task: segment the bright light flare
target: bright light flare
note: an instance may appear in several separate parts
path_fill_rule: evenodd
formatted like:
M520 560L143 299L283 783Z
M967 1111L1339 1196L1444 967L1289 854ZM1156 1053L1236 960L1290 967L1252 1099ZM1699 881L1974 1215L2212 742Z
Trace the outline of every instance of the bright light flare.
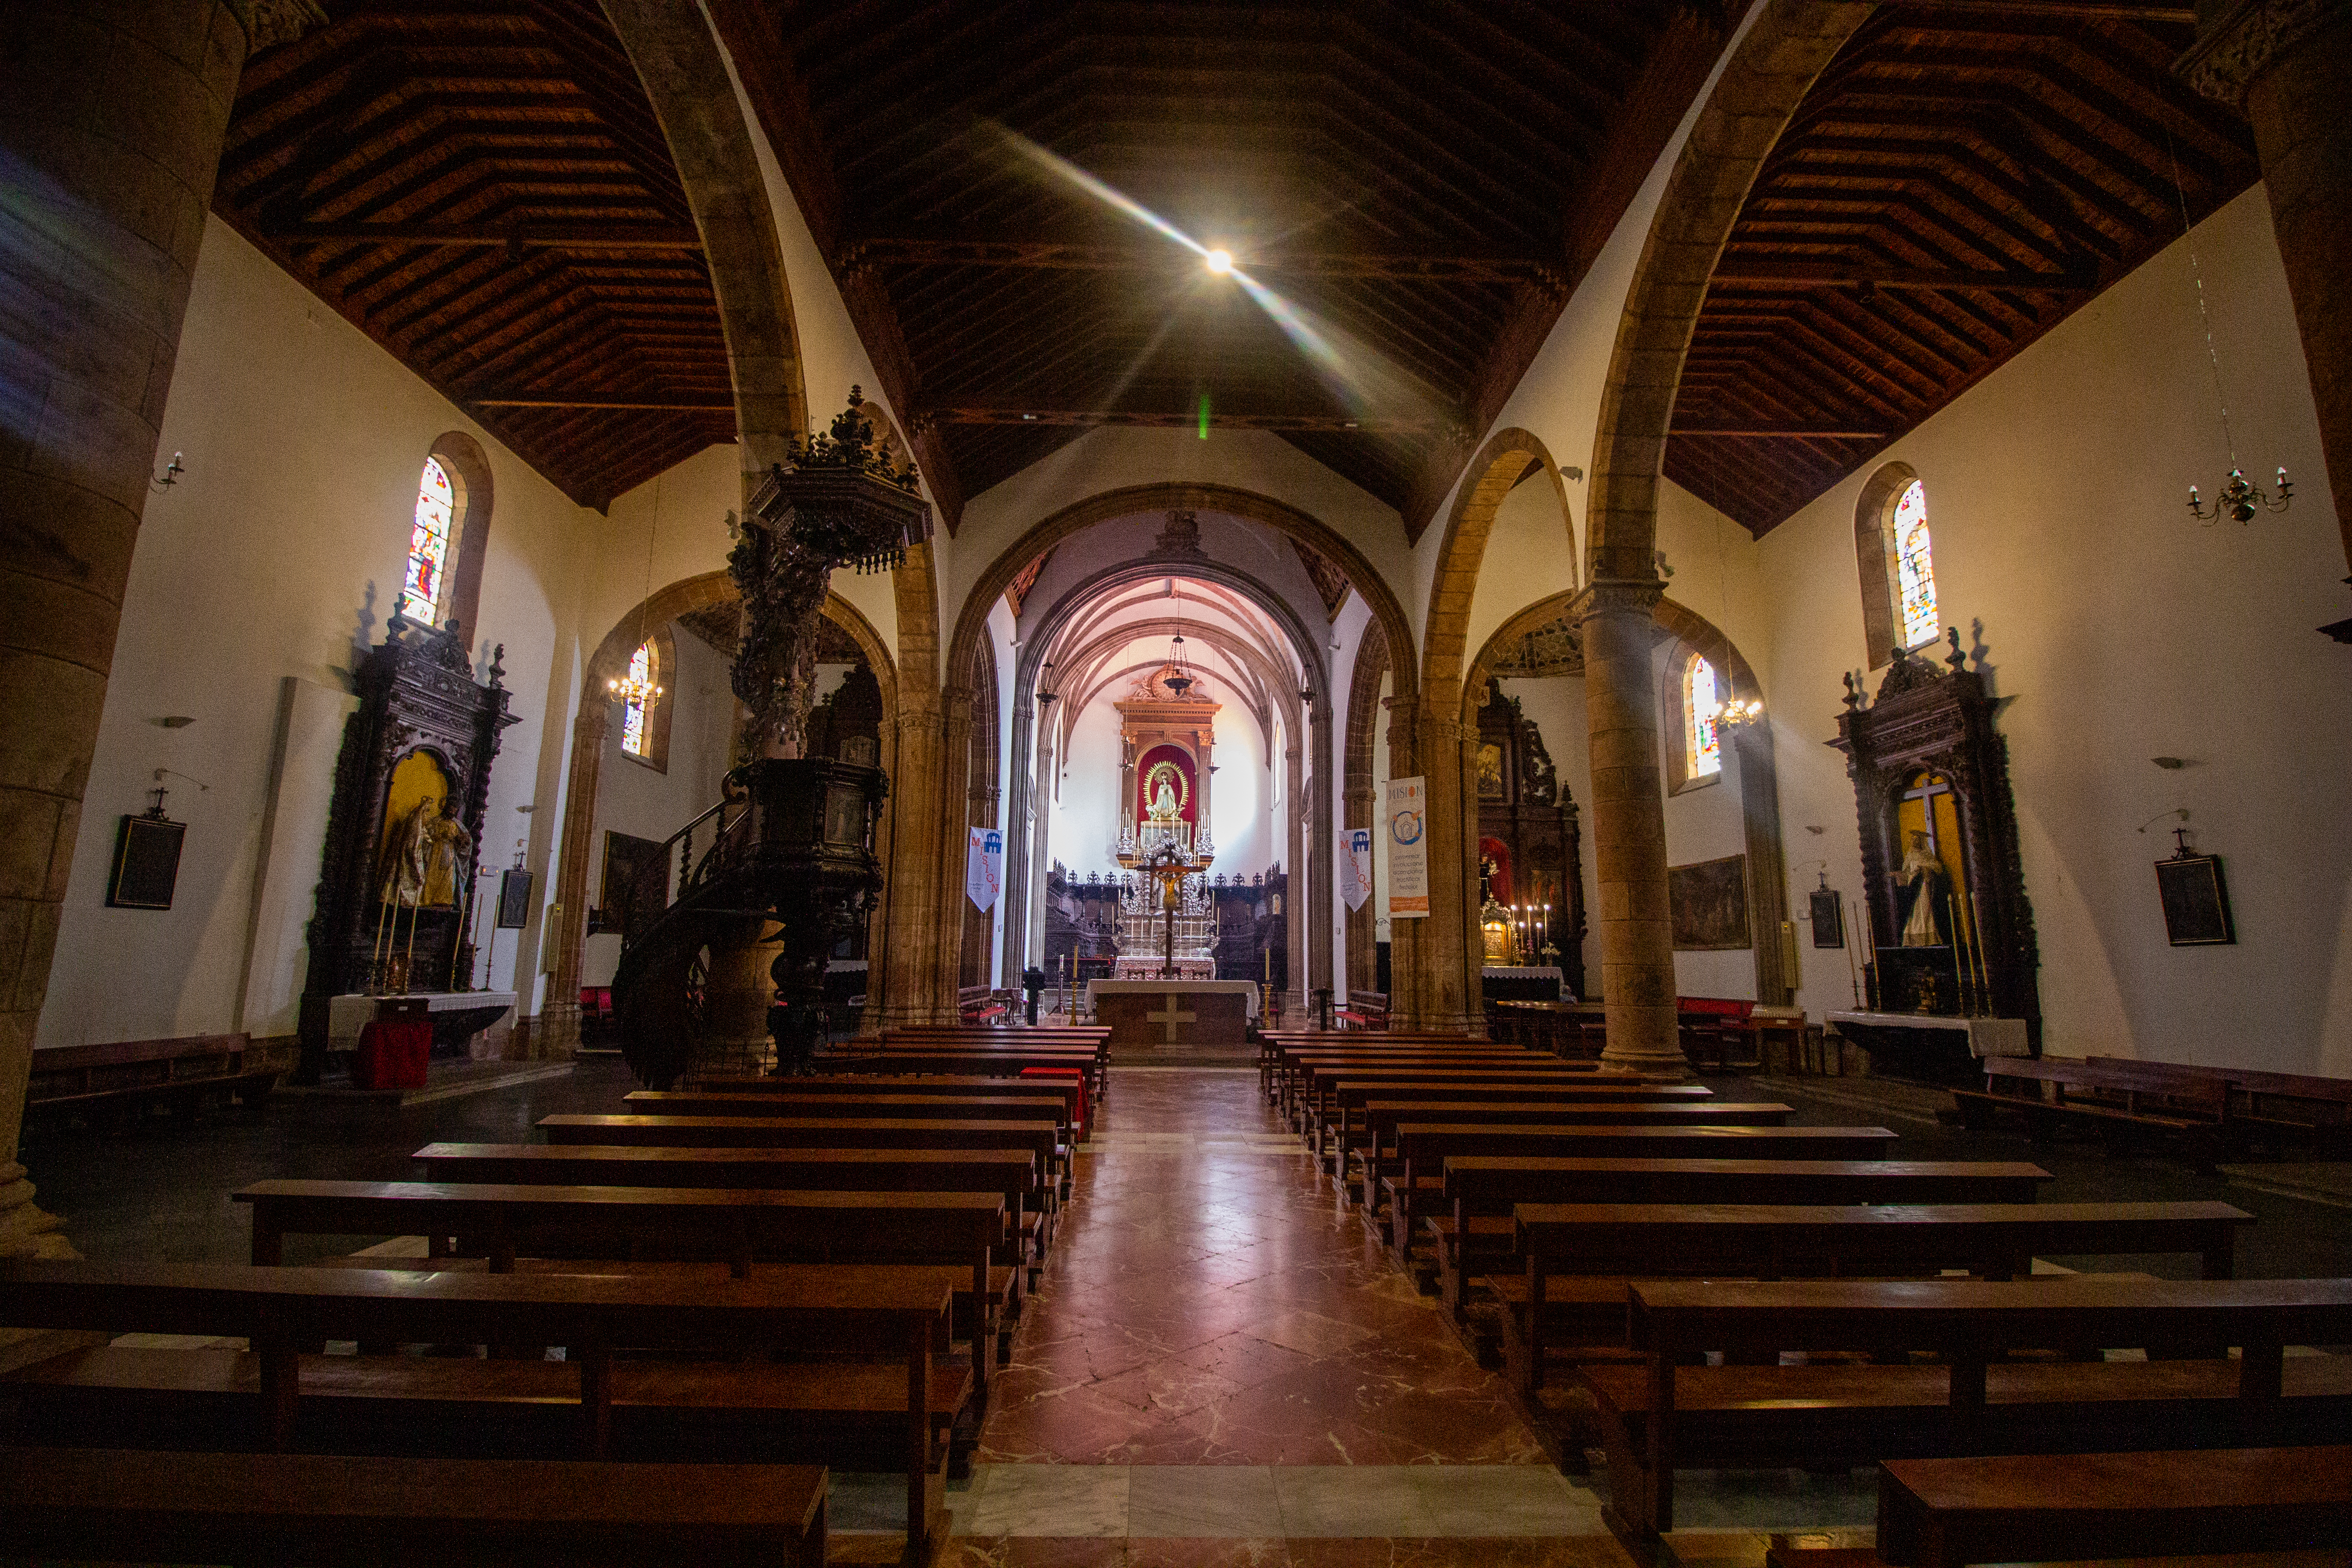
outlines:
M1222 248L1214 248L1208 251L1203 258L1206 268L1211 273L1222 276L1231 273L1234 268L1234 259L1230 252Z

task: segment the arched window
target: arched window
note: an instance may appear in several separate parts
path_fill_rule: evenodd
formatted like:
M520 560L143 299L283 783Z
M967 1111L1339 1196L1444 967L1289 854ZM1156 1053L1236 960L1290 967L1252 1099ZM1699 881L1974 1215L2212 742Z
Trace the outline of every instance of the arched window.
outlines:
M625 753L643 758L648 755L649 739L646 712L651 702L654 678L652 647L642 643L633 656L627 674L629 695L625 701L623 718L621 745Z
M1935 639L1940 628L1932 562L1932 551L1924 485L1915 479L1898 494L1890 517L1890 551L1895 561L1896 611L1900 618L1902 647L1915 647Z
M1709 661L1695 652L1687 658L1682 680L1682 710L1685 782L1719 775L1722 765L1720 741L1716 720L1720 705L1717 672Z
M442 623L438 612L446 598L446 572L454 555L453 546L458 499L447 471L436 458L428 457L423 468L404 574L401 613L408 618L433 626Z
M1875 669L1888 663L1896 648L1916 648L1936 639L1941 626L1926 490L1918 474L1906 463L1885 464L1864 486L1855 513L1855 537L1869 667Z

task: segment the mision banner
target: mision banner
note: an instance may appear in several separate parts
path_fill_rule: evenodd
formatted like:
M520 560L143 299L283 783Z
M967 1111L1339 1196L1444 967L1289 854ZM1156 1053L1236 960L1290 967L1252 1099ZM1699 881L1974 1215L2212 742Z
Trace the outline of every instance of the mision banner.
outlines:
M972 827L970 831L967 868L967 893L977 908L984 912L992 909L1001 891L1003 852L1003 838L1001 830Z
M1353 828L1343 831L1344 858L1341 889L1346 907L1351 912L1361 908L1372 891L1372 837L1370 828Z
M1430 914L1427 854L1427 799L1424 777L1389 780L1386 785L1384 819L1391 844L1388 911L1391 919L1423 918Z

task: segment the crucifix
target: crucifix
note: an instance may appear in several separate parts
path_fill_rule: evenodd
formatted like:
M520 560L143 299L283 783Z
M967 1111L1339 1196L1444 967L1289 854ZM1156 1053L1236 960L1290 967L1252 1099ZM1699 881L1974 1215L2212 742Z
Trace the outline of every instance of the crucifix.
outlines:
M1145 1013L1144 1017L1146 1022L1164 1024L1166 1032L1164 1044L1178 1044L1178 1024L1198 1021L1196 1013L1180 1008L1178 994L1172 992L1164 995L1162 1011Z
M1929 773L1922 785L1904 791L1903 799L1921 801L1924 829L1927 837L1927 847L1939 855L1941 847L1937 834L1935 809L1935 796L1951 795L1950 785L1937 774Z

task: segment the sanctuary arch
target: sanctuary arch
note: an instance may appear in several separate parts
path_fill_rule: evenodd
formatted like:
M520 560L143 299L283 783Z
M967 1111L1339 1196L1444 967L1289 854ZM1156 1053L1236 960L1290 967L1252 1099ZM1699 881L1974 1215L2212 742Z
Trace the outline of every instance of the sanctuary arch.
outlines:
M1296 507L1256 492L1210 482L1166 482L1119 488L1072 503L1044 519L999 553L977 577L963 601L945 658L948 668L968 668L992 608L1027 563L1050 548L1097 524L1125 518L1186 510L1222 514L1262 525L1311 547L1337 566L1372 613L1367 638L1376 635L1392 653L1395 701L1390 739L1393 769L1409 774L1415 754L1411 717L1419 690L1410 624L1393 592L1357 548L1330 526ZM1306 925L1328 937L1331 868L1329 690L1331 676L1323 653L1299 626L1286 628L1311 654L1304 662L1319 671L1307 741L1316 754L1315 873L1310 880ZM1029 736L1034 726L1036 671L1024 661L1013 688L1011 789L1005 820L1016 833L1026 809L1024 777L1030 770ZM1400 942L1393 957L1399 1026L1417 1023L1411 981L1419 955ZM941 799L938 842L963 844L968 823L959 801ZM1318 942L1305 953L1310 985L1330 984L1328 942ZM1030 898L1024 861L1013 858L1009 843L1007 900ZM1181 575L1214 576L1214 563L1187 563ZM949 735L946 754L960 757L969 737ZM933 929L951 940L961 935L942 916ZM1235 574L1222 579L1245 592L1254 586ZM1007 973L1016 958L1008 926ZM957 954L944 957L949 973L957 967ZM901 609L902 652L907 626Z

